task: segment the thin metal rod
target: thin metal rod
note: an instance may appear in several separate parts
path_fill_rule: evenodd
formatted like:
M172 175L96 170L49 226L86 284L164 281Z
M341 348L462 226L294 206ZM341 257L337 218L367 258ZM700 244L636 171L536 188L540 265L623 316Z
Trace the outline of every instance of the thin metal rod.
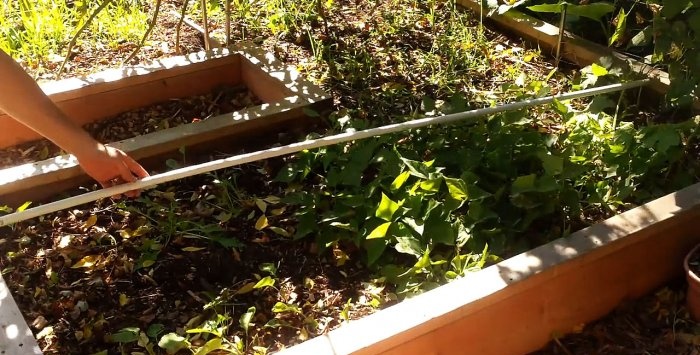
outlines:
M560 17L559 31L556 49L555 62L555 67L559 67L561 51L561 47L565 30L565 23L567 15L567 3L562 3L561 19Z
M650 82L650 78L637 81L619 84L615 84L573 92L533 99L463 112L434 117L429 117L353 132L347 132L325 137L230 157L178 169L145 178L132 183L119 185L90 192L10 214L0 217L0 226L4 226L76 206L117 195L133 190L141 190L171 181L252 162L290 154L305 150L311 149L403 131L436 124L444 124L462 120L475 120L481 117L514 110L551 103L555 100L568 100L604 94L643 86Z

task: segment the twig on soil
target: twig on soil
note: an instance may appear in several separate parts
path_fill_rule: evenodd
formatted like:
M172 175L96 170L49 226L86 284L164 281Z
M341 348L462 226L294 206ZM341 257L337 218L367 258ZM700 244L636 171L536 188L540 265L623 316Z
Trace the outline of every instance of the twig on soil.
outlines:
M152 20L147 30L143 36L139 44L131 54L125 61L125 63L129 63L137 54L143 46L146 40L152 31L156 24L159 13L160 12L161 0L157 0L153 15Z
M189 0L184 0L181 9L181 11L178 23L176 29L176 37L175 41L176 53L178 54L182 54L180 48L180 46L181 28L185 18L186 13Z
M98 7L83 24L77 31L71 39L69 43L67 53L56 75L56 78L59 79L62 72L65 66L70 58L72 50L79 36L92 22L96 16L113 0L104 0Z
M568 355L573 355L561 342L559 339L559 338L556 337L553 339L556 343L562 350L563 351Z

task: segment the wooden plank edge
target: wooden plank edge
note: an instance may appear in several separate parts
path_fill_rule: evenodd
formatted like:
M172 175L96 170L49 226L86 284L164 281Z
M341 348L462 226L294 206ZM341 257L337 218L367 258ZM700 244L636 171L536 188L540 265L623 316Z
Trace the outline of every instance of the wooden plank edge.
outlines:
M8 288L1 274L0 275L0 354L7 355L23 355L30 354L41 355L42 353L33 334L21 313Z
M700 213L700 183L698 183L576 232L568 237L559 239L476 272L468 274L457 280L343 326L326 334L280 352L279 355L324 354L380 354L441 328L479 310L496 304L544 282L547 278L536 277L546 272L557 274L573 272L583 263L593 263L597 260L613 254L651 237L647 235L640 239L640 233L656 224L667 222L685 213ZM398 353L416 353L402 346ZM449 353L470 353L462 347ZM493 332L502 332L494 328ZM528 283L531 278L534 282Z
M138 136L108 144L131 154L136 159L146 158L163 152L161 146L174 144L198 136L217 133L229 127L247 123L253 120L263 119L274 114L284 113L306 105L299 97L291 97L281 102L260 105L225 114L220 115L195 123L186 124L167 129ZM84 174L78 165L77 159L73 155L67 154L37 162L24 164L0 170L0 196L13 192L57 182Z
M649 87L658 95L662 97L666 95L670 87L670 79L668 73L653 67L618 51L585 39L569 32L565 31L561 47L561 56L581 67L597 62L604 57L610 57L618 63L625 63L630 66L633 71L652 79ZM487 18L505 29L554 52L558 41L559 31L558 27L513 9L503 14L495 14ZM482 6L478 0L457 0L458 5L478 14L482 12ZM692 106L696 110L700 110L700 99L696 99Z
M228 64L226 58L241 54L234 48L228 49L214 49L210 51L202 51L164 58L140 65L109 69L85 76L45 82L39 84L43 91L56 102L80 97L99 92L106 92L146 82L167 78L191 71L202 70Z
M279 61L273 54L268 52L248 41L236 44L241 51L241 54L247 58L249 63L260 68L270 76L275 78L285 86L287 96L296 95L310 103L327 100L330 99L330 95L319 87L303 77L294 65L286 65ZM202 27L198 25L193 21L189 21L185 16L185 23L198 32L203 36L207 35ZM210 35L209 37L213 44L220 42ZM180 19L180 14L174 12L170 13L178 19Z

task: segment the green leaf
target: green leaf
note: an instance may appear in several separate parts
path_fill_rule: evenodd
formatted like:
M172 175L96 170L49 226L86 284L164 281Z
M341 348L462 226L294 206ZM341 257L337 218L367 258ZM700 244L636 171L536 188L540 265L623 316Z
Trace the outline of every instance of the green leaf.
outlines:
M256 283L253 288L256 289L262 288L265 287L269 287L274 286L275 282L276 281L269 276L267 276L263 278Z
M433 179L422 181L420 185L420 188L425 191L430 192L435 192L439 191L439 190L442 180L441 178L435 178L437 179Z
M251 322L251 321L256 311L256 307L252 306L248 308L247 312L242 315L239 320L240 327L241 326L244 330L247 335Z
M597 77L601 77L606 75L608 74L608 70L604 67L596 63L592 63L591 66L592 74Z
M512 183L511 190L511 194L516 194L535 190L535 186L536 176L535 174L529 174L531 175L520 176Z
M147 335L152 338L155 338L162 333L165 328L166 327L162 324L157 323L159 324L153 324L149 326L146 332Z
M175 333L168 333L162 337L158 343L159 347L165 349L168 354L175 354L180 350L189 347L189 342L183 337Z
M627 15L622 8L620 10L617 19L617 24L614 32L609 41L609 45L613 46L612 45L623 36L626 30L627 19Z
M27 201L19 207L17 208L16 212L22 212L28 208L31 204L33 202Z
M302 314L301 310L297 305L289 304L281 302L278 302L273 306L272 311L274 313L285 313L289 312L291 313Z
M391 185L391 190L396 190L400 189L410 176L410 172L408 171L404 171L399 175L395 178Z
M205 355L216 350L222 349L223 345L222 343L222 339L218 337L214 337L216 338L211 339L195 352L194 355Z
M364 243L365 250L367 251L367 264L372 265L379 259L385 250L389 242L385 239L373 239L371 240L366 240Z
M537 154L541 161L544 169L547 174L554 176L559 174L563 171L563 167L564 159L560 157L547 154L542 152Z
M462 201L468 199L468 192L466 184L463 180L459 179L451 178L444 178L449 191L450 195L453 199Z
M374 239L385 238L387 234L387 232L392 223L393 222L386 222L378 226L370 233L366 239L370 239L368 240Z
M584 5L567 5L567 14L579 16L584 17L598 21L601 21L604 16L611 13L615 10L615 6L613 4L606 2L598 2Z
M393 201L382 192L382 198L375 212L375 216L382 219L386 221L391 221L394 214L398 209L401 205Z
M449 222L435 218L432 218L426 221L424 235L430 238L433 242L441 244L450 245L455 245L456 236L454 230Z
M661 15L669 19L679 14L689 6L690 2L686 0L665 0L661 11Z
M137 341L140 332L140 328L136 327L127 327L129 328L124 328L115 333L108 336L109 342L122 343L128 343Z
M533 11L533 12L548 13L561 13L562 9L562 5L557 3L558 4L542 4L538 5L528 6L527 9Z

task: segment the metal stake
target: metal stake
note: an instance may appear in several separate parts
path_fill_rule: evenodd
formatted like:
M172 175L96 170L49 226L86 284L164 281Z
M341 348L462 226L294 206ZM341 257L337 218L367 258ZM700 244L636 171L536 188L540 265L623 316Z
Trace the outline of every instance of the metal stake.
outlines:
M567 13L567 3L562 3L562 9L560 18L559 31L556 49L555 63L555 67L559 67L561 47L565 30L565 24Z
M429 117L353 132L347 132L325 137L291 144L216 160L201 164L182 168L151 176L135 182L119 185L90 192L10 214L0 217L0 227L37 217L50 213L128 192L134 190L141 190L164 183L192 176L248 163L326 146L383 135L436 124L444 124L462 120L470 120L474 122L481 117L514 110L551 103L555 100L568 100L592 96L644 86L649 83L650 78L632 82L615 84L556 95L539 98L529 99L518 102L435 117Z

